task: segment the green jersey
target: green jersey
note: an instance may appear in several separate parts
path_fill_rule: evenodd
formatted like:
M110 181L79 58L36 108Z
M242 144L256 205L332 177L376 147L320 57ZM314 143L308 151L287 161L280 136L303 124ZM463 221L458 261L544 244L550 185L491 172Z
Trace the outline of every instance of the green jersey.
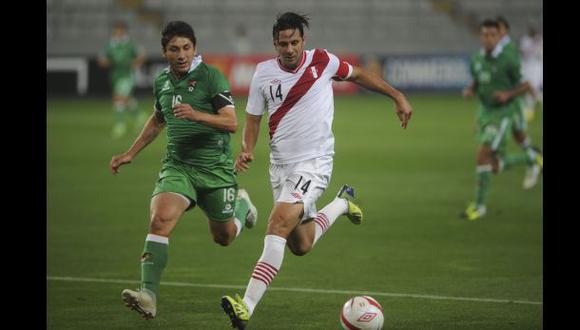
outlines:
M494 99L494 93L497 91L504 91L511 90L521 83L522 76L521 73L521 64L517 51L510 51L508 45L508 49L497 48L490 54L486 54L481 51L474 54L471 59L470 69L472 77L476 83L476 93L484 109L490 111L503 109L504 110L512 109L514 105L514 99L510 100L507 104L501 104Z
M199 122L195 122L184 119L178 119L173 114L173 105L180 103L189 104L195 110L212 114L216 114L219 109L225 106L234 105L229 90L229 85L223 74L217 69L202 62L200 55L194 59L191 69L183 78L178 80L166 69L155 78L154 85L155 107L157 114L163 118L166 124L167 144L167 154L164 161L192 166L199 170L211 170L217 168L225 168L233 170L233 162L230 144L230 136L229 132L212 127Z
M111 72L110 72L112 81L129 77L132 77L133 70L132 65L133 59L137 57L140 52L139 47L129 38L128 37L121 39L111 39L104 47L101 56L106 57L111 63Z

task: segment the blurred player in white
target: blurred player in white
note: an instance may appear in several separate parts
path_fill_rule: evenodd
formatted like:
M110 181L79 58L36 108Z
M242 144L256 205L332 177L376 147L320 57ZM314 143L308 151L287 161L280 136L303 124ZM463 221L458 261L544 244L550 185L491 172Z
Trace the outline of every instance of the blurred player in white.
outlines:
M334 200L317 212L315 203L329 185L333 167L334 139L332 128L334 105L332 85L333 79L350 81L391 98L402 127L406 128L413 110L405 96L377 75L341 60L333 54L323 49L304 50L306 39L303 28L308 26L308 17L288 12L277 17L273 29L273 41L278 57L259 63L253 76L246 111L246 123L243 136L242 149L236 160L236 169L240 172L247 170L254 157L253 152L256 145L262 116L267 113L269 121L270 149L270 176L275 204L270 216L262 253L252 274L243 299L239 295L222 297L222 307L230 319L234 328L244 329L255 308L282 265L286 244L294 255L302 256L307 253L333 224L338 217L344 214L355 224L360 224L363 219L362 211L354 202L354 188L344 184Z
M543 40L542 36L535 28L530 26L528 30L528 34L523 36L520 40L520 50L522 58L522 74L527 81L529 81L534 91L533 95L530 93L526 94L524 111L529 122L532 118L533 119L535 107L537 101L542 102L543 78Z
M514 110L511 129L513 137L523 151L529 154L531 158L535 158L534 154L542 152L538 147L532 145L532 140L528 133L526 109L524 97L529 97L533 98L530 93L534 94L534 90L532 88L524 95L515 97ZM511 39L509 33L509 24L506 18L502 16L498 16L496 20L499 26L499 33L501 38L496 47L500 53L511 53L512 56L519 58L519 53L515 44ZM537 183L541 169L539 165L535 163L529 166L528 164L522 185L524 189L532 189ZM523 74L524 69L521 69L523 78L523 81L527 81L531 85L531 80ZM499 170L503 170L503 162Z

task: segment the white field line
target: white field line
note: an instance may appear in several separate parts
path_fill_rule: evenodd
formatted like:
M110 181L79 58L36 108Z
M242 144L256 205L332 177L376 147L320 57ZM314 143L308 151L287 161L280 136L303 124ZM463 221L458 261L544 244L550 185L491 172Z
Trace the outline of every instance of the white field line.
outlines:
M439 300L468 301L476 302L507 303L533 305L542 305L542 302L534 301L485 298L447 296L400 293L378 292L366 291L344 290L311 289L307 288L289 288L272 286L267 290L276 291L283 291L309 293L326 294L342 294L355 296L360 295L409 298ZM132 284L139 284L140 282L136 280L104 279L76 277L47 276L47 280L56 281L82 282L103 283ZM247 286L220 284L204 284L176 282L162 282L161 284L165 286L193 287L204 288L243 289Z

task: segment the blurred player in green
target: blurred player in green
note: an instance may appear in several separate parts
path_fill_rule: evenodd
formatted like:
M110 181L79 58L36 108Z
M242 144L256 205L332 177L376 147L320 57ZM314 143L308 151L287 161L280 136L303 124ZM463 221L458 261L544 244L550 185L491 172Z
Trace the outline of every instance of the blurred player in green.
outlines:
M183 214L198 205L208 218L209 229L214 241L221 246L228 246L238 236L244 227L252 228L257 220L257 210L252 204L246 191L238 188L230 144L230 133L237 131L237 118L228 82L222 73L215 68L204 63L201 56L196 54L196 38L191 25L181 21L168 22L163 30L161 39L162 51L170 66L156 77L153 88L155 100L154 109L140 134L127 152L112 157L110 168L113 174L118 173L120 166L131 163L140 151L152 142L166 126L167 136L167 150L151 199L149 229L141 259L141 286L139 290L124 289L121 296L126 305L148 319L155 317L161 276L168 259L169 236Z
M479 145L476 158L477 164L476 170L477 178L475 200L460 215L469 220L475 220L484 216L487 212L486 201L490 189L492 172L498 173L505 169L518 165L530 165L537 164L541 169L543 161L541 154L532 149L528 152L506 155L506 137L512 126L514 114L517 109L517 96L524 94L530 89L530 84L522 80L519 58L513 52L503 51L500 43L499 25L496 20L487 19L480 24L480 41L483 48L472 56L470 66L472 81L462 94L466 97L477 95L480 102L477 118L478 122L478 139Z
M514 139L522 149L525 152L529 153L540 152L538 148L531 146L531 139L527 133L527 122L524 109L524 95L515 97L514 102L514 114L512 128L512 135ZM500 39L497 47L501 48L501 52L509 52L511 56L517 57L519 62L520 55L517 48L509 35L509 23L502 15L496 18L499 28ZM540 166L535 163L528 167L522 185L524 189L531 189L536 185L540 172ZM530 88L529 93L533 93L534 89Z
M148 116L139 110L137 102L133 95L135 80L134 71L142 65L145 60L145 53L143 48L139 46L129 37L126 24L122 22L118 22L113 25L110 39L99 54L98 63L102 68L110 68L110 76L113 92L113 102L115 114L115 122L111 134L112 138L115 139L122 137L127 131L127 120L126 116L129 112L134 119L134 125L137 130L141 128Z

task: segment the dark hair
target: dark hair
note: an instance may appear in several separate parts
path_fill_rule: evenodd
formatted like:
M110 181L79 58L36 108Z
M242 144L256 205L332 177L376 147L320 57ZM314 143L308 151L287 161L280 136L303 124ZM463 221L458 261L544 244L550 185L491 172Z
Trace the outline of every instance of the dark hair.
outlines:
M178 36L187 38L191 40L194 47L196 44L196 39L193 28L187 23L182 21L171 21L166 25L162 31L161 43L164 50L169 41L174 37Z
M497 21L492 19L486 19L482 21L480 25L480 28L486 27L488 28L493 27L499 30L499 25Z
M496 19L497 23L505 26L507 31L509 31L510 27L508 22L506 18L502 16L497 16Z
M279 36L279 32L284 30L291 29L298 29L302 38L304 34L304 27L310 27L308 22L309 18L306 14L301 15L291 12L285 12L287 13L277 15L273 28L273 39L277 40Z

